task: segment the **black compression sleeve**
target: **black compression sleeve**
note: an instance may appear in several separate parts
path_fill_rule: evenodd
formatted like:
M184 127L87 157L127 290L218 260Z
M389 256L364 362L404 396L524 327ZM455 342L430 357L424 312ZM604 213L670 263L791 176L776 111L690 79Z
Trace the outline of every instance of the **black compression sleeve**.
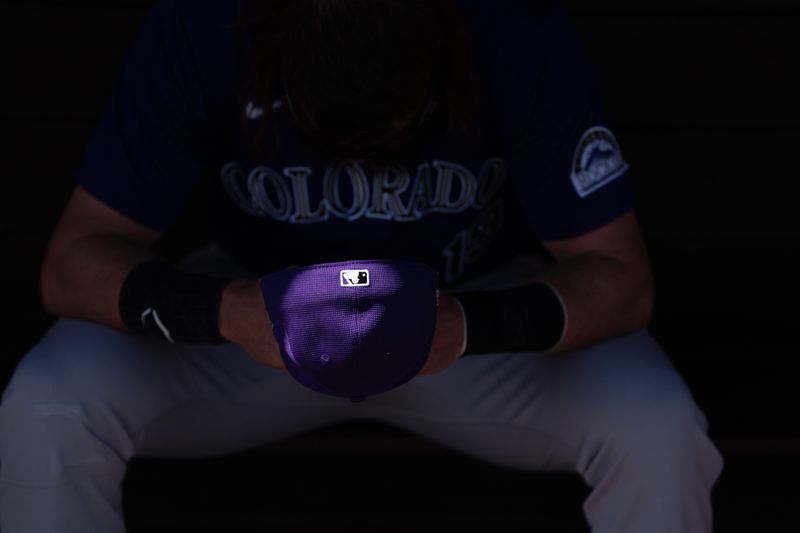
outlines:
M220 303L223 289L231 280L185 272L161 260L147 260L134 268L128 275L123 283L119 297L119 309L124 324L131 331L174 343L200 343L217 344L225 342L218 329L218 319Z
M535 282L524 286L494 291L481 291L452 294L461 304L465 315L467 331L467 344L464 355L470 355L501 352L546 351L552 348L560 341L566 327L566 315L561 297L550 285L540 282Z

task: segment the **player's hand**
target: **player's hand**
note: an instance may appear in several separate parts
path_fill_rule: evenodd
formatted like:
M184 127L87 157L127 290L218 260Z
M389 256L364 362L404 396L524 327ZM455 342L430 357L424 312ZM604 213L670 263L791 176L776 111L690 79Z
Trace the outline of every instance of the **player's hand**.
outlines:
M463 346L466 325L460 306L454 297L441 291L439 297L439 303L434 337L431 352L425 365L418 375L433 374L444 370L460 357Z
M261 363L276 368L285 368L278 345L272 332L272 325L267 312L258 280L254 279L233 281L225 289L222 296L219 319L219 326L220 334L225 338L241 346L252 358Z

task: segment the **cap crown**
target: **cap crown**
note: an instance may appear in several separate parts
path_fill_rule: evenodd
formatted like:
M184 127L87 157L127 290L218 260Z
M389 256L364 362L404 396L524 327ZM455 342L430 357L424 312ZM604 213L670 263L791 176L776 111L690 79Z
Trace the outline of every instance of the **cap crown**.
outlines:
M388 391L412 379L425 364L432 345L438 304L438 274L425 264L399 261L371 261L367 260L324 264L290 269L270 274L261 278L260 283L267 308L286 368L300 383L318 392L347 397L356 400Z

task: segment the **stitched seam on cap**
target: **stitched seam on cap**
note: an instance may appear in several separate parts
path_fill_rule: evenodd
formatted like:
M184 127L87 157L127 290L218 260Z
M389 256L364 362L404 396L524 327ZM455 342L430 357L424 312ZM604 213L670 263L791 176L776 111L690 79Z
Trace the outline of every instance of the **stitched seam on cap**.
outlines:
M355 359L353 367L353 375L355 379L355 383L360 383L360 376L356 374L360 371L358 363L360 360L361 332L360 327L360 292L358 288L356 288L356 310L355 314L356 328L356 338Z

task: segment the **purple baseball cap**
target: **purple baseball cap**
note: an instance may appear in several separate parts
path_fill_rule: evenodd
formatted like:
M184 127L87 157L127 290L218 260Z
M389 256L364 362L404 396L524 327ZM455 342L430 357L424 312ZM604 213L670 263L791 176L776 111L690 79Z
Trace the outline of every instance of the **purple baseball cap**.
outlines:
M292 376L302 384L321 393L347 397L355 401L390 390L412 379L423 367L431 350L436 322L438 301L438 273L422 263L390 260L365 260L312 265L275 272L260 278L260 285L284 363Z

